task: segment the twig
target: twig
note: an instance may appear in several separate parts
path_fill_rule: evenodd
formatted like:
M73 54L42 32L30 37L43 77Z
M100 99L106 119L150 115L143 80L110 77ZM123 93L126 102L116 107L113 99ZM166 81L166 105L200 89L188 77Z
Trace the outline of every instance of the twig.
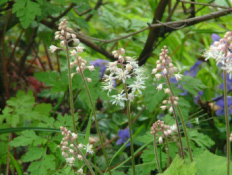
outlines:
M189 1L181 0L177 0L183 3L187 3L199 5L208 6L220 8L229 9L229 7L219 5L211 4L207 3L209 4L203 3L201 3Z
M53 70L52 62L51 61L50 56L47 49L47 47L44 43L44 47L47 58L49 65L50 70Z
M24 31L24 30L25 29L21 30L19 37L18 37L13 49L9 58L7 62L6 67L8 68L9 65L12 59L15 52L17 46L19 42Z
M102 1L104 0L98 0L94 8L94 10L98 10L102 4ZM89 21L93 16L93 14L89 14L85 19L87 21Z

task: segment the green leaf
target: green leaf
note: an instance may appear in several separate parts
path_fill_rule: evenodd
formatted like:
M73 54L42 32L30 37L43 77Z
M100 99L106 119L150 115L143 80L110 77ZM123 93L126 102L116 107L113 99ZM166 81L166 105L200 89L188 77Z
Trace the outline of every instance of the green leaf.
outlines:
M195 142L200 148L209 148L215 144L213 140L208 136L198 132L197 130L189 130L188 134L191 141Z
M187 164L183 162L185 161L178 156L180 155L177 155L173 161L171 165L171 166L163 173L159 175L196 175L196 168L195 163Z
M16 147L22 146L33 145L35 146L46 143L47 140L44 138L36 135L34 131L30 130L25 130L27 131L22 131L22 134L10 142L10 145Z
M149 83L146 88L144 92L144 102L146 106L149 111L150 112L154 111L156 107L160 104L161 104L162 101L166 95L165 96L164 92L160 91L157 90L156 87Z
M42 157L46 150L43 148L35 147L31 147L26 153L23 157L23 159L22 157L23 162L29 162L40 159Z
M15 4L13 6L13 13L16 13L16 15L19 19L23 27L26 28L31 24L34 20L36 16L37 15L41 15L41 10L39 4L35 2L28 0L16 0Z
M222 157L211 153L207 150L205 151L199 155L195 158L194 159L196 163L197 173L199 175L222 175L227 174L227 161L226 157ZM230 164L230 174L232 174L232 164Z
M194 95L198 96L198 92L206 88L206 86L199 80L190 76L183 76L182 80L181 81L183 89L187 90L187 91L193 95Z
M48 170L54 170L55 168L55 157L52 155L46 155L42 157L40 161L32 162L27 170L31 172L31 175L37 175L48 174Z
M1 0L0 3L1 6L3 4L9 1L7 0Z

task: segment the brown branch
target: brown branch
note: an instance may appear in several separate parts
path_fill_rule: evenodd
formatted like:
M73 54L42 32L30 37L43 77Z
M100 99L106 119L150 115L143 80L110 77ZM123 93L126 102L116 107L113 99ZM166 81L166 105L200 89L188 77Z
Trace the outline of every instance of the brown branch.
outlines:
M101 2L104 0L98 0L94 8L94 10L96 10L97 11L103 3ZM93 16L93 14L89 14L85 19L87 21L89 21Z
M44 48L47 58L50 70L53 70L53 68L52 64L48 50L46 45L44 44L43 43L44 47Z
M37 32L38 27L36 27L33 32L31 36L28 44L23 55L22 56L20 60L19 71L19 75L20 75L24 68L25 62L30 50L31 49L35 39Z
M60 19L68 13L75 5L75 3L71 3L69 7L62 13L57 17L53 17L52 19L53 23L54 23Z
M186 25L183 27L186 27L197 24L198 23L212 19L221 17L222 16L226 15L232 12L232 8L224 10L217 12L216 12L206 15L198 17L190 18L185 20L181 20L176 22L169 22L165 23L161 24L153 24L149 27L153 28L162 27L159 25L163 25L165 24L165 28L163 28L163 33L159 34L158 38L159 37L163 37L166 33L170 33L176 30L175 28L182 27L180 26ZM139 60L139 65L143 65L151 54L152 52L152 48L151 46L147 47L145 46L144 50L148 51L146 52L142 52L138 60ZM149 43L153 46L154 42L153 43ZM166 27L169 26L171 27Z
M188 3L198 5L208 6L220 8L229 9L229 7L212 4L208 4L210 3L207 4L205 3L201 3L189 1L181 0L177 0L184 3Z
M152 52L154 43L156 42L161 34L160 35L161 31L162 33L161 28L151 28L147 37L147 39L144 47L142 51L138 60L140 61L144 59L145 58L148 58ZM152 23L153 24L157 24L157 20L161 21L163 17L165 10L165 9L168 4L169 0L161 0L157 6ZM140 65L145 63L146 61L146 59L143 61L138 63L140 64Z
M16 48L17 47L22 35L24 31L24 29L22 29L18 38L17 39L13 49L9 58L7 62L6 67L8 68L9 65L12 59L15 52Z

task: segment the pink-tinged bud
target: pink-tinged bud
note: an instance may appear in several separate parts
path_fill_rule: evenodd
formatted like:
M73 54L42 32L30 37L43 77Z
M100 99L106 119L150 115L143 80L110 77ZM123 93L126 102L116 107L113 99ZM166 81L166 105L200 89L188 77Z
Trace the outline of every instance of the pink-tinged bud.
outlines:
M71 34L69 33L66 34L66 39L69 39L71 36Z
M126 59L127 61L131 61L133 59L131 57L127 56Z
M167 100L163 100L163 102L161 103L166 104L167 102Z
M162 144L163 142L163 137L161 137L163 136L159 137L159 144Z
M58 40L60 36L59 35L55 35L55 40Z
M71 69L72 68L77 64L75 62L71 62L70 65Z
M131 64L127 64L126 66L126 70L131 71L132 67L132 65Z
M86 67L91 71L94 71L94 69L95 71L94 66L90 66Z
M166 67L163 71L164 74L167 74L167 70Z
M157 69L154 68L152 71L152 74L156 74L157 73Z
M76 35L75 34L71 34L72 38L75 39L76 37Z
M74 49L72 50L70 55L73 56L75 56L77 53L78 52Z
M161 109L164 110L168 107L166 106L160 106Z
M71 78L73 78L76 73L71 73Z
M87 78L88 83L89 82L92 82L92 79L91 78Z
M77 47L76 48L76 49L78 53L82 53L84 49L84 47L79 46Z
M125 49L121 48L119 50L120 55L121 54L125 54Z
M167 88L163 91L167 94L171 93L170 92L169 88Z
M83 157L82 156L78 154L77 158L80 160L83 160Z
M171 113L173 112L173 108L171 106L169 109L170 114Z
M78 135L76 133L72 133L72 139L77 139Z
M79 44L80 42L80 40L78 39L73 39L73 40L75 44Z
M163 76L161 74L156 74L155 76L158 80Z

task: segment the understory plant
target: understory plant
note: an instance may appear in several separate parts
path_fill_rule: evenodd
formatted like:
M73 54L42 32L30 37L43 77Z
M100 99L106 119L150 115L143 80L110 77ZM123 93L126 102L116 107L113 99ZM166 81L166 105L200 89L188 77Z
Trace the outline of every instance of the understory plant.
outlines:
M208 64L198 61L188 70L183 71L179 63L172 59L168 46L163 46L155 63L151 62L147 67L140 66L135 57L127 56L131 53L125 48L120 48L112 51L113 61L99 60L93 61L85 55L89 50L84 51L84 46L77 37L79 33L70 27L67 20L63 19L59 24L54 36L56 45L50 45L50 51L59 53L65 60L60 73L54 71L38 73L34 76L47 87L39 95L44 98L49 92L51 97L58 100L54 108L51 103L55 102L51 100L47 103L36 103L32 92L26 92L18 91L16 96L9 99L0 116L0 140L5 142L0 144L3 148L0 152L0 165L9 164L7 172L22 174L27 173L34 175L48 174L61 175L84 174L99 175L146 175L150 174L171 175L179 174L184 175L208 175L231 174L231 148L232 134L230 130L230 120L228 102L228 75L231 79L232 55L232 32L227 32L223 38L213 44L205 54L206 60L212 57L216 60L218 67L223 70L223 85L224 95L218 99L224 98L225 130L221 127L220 119L208 114L212 113L221 114L222 109L218 112L213 110L220 105L209 102L204 103L204 91L207 87L198 79L197 75L202 65ZM218 145L216 141L219 137L221 131L220 140L226 139L226 150L227 158L223 157L225 153L220 150L216 152ZM213 135L209 129L203 129L208 125L212 126L218 132ZM9 137L9 132L12 132L12 141L6 144ZM66 110L55 110L63 105Z

